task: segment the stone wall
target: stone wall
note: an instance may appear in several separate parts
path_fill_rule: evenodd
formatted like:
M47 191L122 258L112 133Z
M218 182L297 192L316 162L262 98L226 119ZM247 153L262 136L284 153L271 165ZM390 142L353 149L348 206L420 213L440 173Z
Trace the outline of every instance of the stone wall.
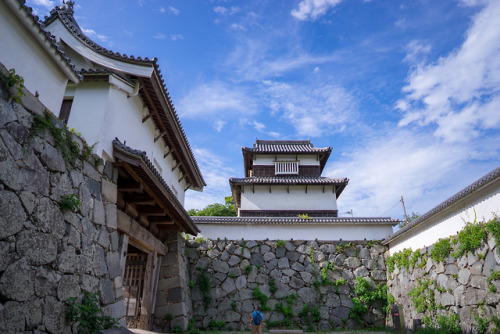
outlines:
M28 91L21 104L9 103L9 94L4 86L0 92L0 333L15 333L33 330L38 333L71 333L72 327L65 319L67 299L71 297L80 297L83 289L93 292L99 292L101 305L108 314L117 317L123 316L124 312L121 287L122 283L118 249L119 243L116 220L116 171L109 164L96 168L93 156L86 160L77 160L74 167L69 166L55 147L54 138L45 130L38 136L30 137L30 130L35 114L42 115L45 108ZM60 203L63 195L77 194L81 203L76 211L61 210ZM81 143L81 139L74 135L74 140Z
M492 273L500 270L500 256L498 247L490 236L477 250L457 258L450 255L443 261L436 261L431 258L431 252L435 245L418 250L419 259L407 269L396 266L393 272L388 274L388 283L389 291L395 298L397 303L403 310L406 328L412 330L418 328L421 321L425 316L432 318L435 324L438 316L449 316L453 314L459 314L462 332L476 332L477 321L474 316L478 315L484 319L494 316L500 317L500 281L489 279ZM422 298L420 303L421 307L418 311L419 302L415 303L409 294L412 290L416 292L418 288L426 286L422 294L416 296ZM404 258L411 260L414 256L413 254ZM456 244L451 252L456 251ZM494 288L497 292L490 291Z
M268 324L285 320L284 312L275 310L277 303L287 307L286 297L294 293L298 296L291 304L294 314L290 322L293 327L307 328L307 324L322 330L341 327L384 326L385 316L381 303L377 303L362 315L362 322L358 323L349 317L353 304L355 277L360 276L369 279L372 284L379 283L385 284L386 272L383 255L386 250L384 246L377 244L371 246L364 242L332 242L302 241L226 241L198 240L187 240L186 256L189 260L189 268L195 326L199 328L209 326L210 321L216 321L225 329L244 330L249 322L250 313L258 303L254 297L254 291L256 287L269 298L267 305L271 309L263 313ZM315 321L310 313L302 318L298 316L306 303L320 312ZM204 293L202 286L202 276L210 279L210 290ZM346 284L321 284L323 272L327 282L336 282L342 278L346 280ZM273 292L271 279L274 279L277 290ZM333 263L327 269L323 270L329 263Z
M188 327L188 322L192 317L192 308L191 295L189 289L189 280L187 259L185 255L185 240L180 232L169 232L165 242L168 252L162 259L159 276L156 298L155 317L153 330L158 331L168 332L176 326L180 326L184 330ZM172 320L167 322L165 318L166 314L172 315Z

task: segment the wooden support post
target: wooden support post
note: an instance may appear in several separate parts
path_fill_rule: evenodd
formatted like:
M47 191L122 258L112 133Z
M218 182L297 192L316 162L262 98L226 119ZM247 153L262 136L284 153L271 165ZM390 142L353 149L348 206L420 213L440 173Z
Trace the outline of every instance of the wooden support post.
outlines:
M124 233L120 233L119 241L120 257L120 266L122 279L124 277L125 271L127 253L129 236L128 235Z
M151 330L150 325L152 318L153 311L151 307L152 306L153 280L153 269L155 261L155 252L150 252L147 257L147 262L144 277L144 281L142 299L141 306L140 329Z
M169 147L169 150L165 153L163 157L164 157L164 159L171 153L171 149Z
M172 170L173 171L178 168L181 164L181 162L179 162L176 164L177 165L173 167Z
M152 301L152 305L151 310L154 312L156 306L156 302L157 290L159 278L160 271L162 258L160 255L159 257L157 252L154 252L154 263L153 280Z
M154 138L154 142L156 143L158 139L159 139L168 132L166 131L162 131L164 132L160 132L160 134Z
M142 118L142 123L144 123L154 114L150 112L149 114Z

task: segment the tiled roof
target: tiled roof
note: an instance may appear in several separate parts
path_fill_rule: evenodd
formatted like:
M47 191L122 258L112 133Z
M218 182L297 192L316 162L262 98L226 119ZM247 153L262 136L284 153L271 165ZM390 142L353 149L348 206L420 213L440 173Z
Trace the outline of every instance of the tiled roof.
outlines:
M295 184L303 184L318 185L329 184L346 185L350 181L346 178L339 178L317 177L295 176L272 176L270 177L258 177L236 178L230 178L229 182L236 185L257 184L286 184L290 185Z
M73 9L74 1L67 1L65 3L52 9L49 16L45 17L41 25L46 26L58 18L63 23L70 33L89 47L95 51L105 56L122 61L139 64L150 64L154 69L162 88L165 97L169 106L177 128L181 135L183 143L186 146L189 157L185 157L194 165L194 171L192 172L198 180L199 186L201 188L206 185L195 157L177 113L168 91L156 58L140 57L129 56L113 51L101 46L86 36L82 31L76 22L73 16Z
M194 216L191 217L196 224L259 224L328 224L336 225L353 224L371 224L394 225L400 222L398 219L387 217L327 217L323 218L319 217L313 217L309 219L305 219L297 217L228 217Z
M82 69L84 68L80 69L80 73L84 76L89 75L115 75L119 77L125 81L131 84L132 84L132 81L124 76L124 75L116 71L109 69L91 69L93 68L87 69Z
M45 36L46 40L48 40L67 65L76 76L80 80L84 79L71 61L71 59L67 57L65 52L61 48L57 42L55 37L50 32L45 30L44 24L40 21L38 16L33 14L33 9L25 4L27 2L24 0L17 0L22 9L26 12L33 22L38 28Z
M500 178L500 167L499 167L476 181L441 203L432 209L425 213L415 220L394 233L383 241L384 244L386 244L400 236L404 234L408 231L421 224L426 220L458 201L466 197L482 187L482 186L495 180Z
M114 139L113 144L114 148L128 153L137 157L142 160L147 167L154 175L157 180L162 186L168 194L168 200L175 208L177 212L181 217L186 224L191 228L192 233L196 234L199 230L194 223L191 218L187 213L182 204L162 177L161 175L147 156L147 153L143 151L130 148L130 147L122 143L118 139Z
M256 142L252 148L246 147L241 148L245 151L257 153L288 153L292 154L303 153L324 153L331 152L332 148L331 147L321 148L315 148L313 144L311 144L309 140L258 140L257 138Z

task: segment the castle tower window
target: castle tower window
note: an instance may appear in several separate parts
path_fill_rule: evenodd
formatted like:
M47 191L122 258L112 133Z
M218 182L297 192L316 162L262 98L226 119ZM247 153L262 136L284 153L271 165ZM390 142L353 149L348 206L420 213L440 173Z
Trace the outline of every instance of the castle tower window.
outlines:
M297 161L276 161L274 162L275 166L275 175L298 175L299 173L299 162Z

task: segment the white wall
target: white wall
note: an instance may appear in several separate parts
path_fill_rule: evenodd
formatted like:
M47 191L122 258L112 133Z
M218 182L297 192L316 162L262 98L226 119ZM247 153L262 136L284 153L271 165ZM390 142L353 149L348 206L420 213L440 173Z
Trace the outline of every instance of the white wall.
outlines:
M273 185L269 194L269 185L255 185L255 192L252 191L252 186L243 186L244 190L241 194L241 210L337 210L336 197L332 185L326 185L324 194L322 185L311 185L307 186L307 193L305 192L306 186L304 185L289 186L289 194L287 191L287 187L282 185Z
M275 157L279 161L295 161L296 157L297 157L299 161L299 165L320 165L319 161L316 155L277 155L268 155L256 154L254 162L253 160L253 165L274 165Z
M498 180L477 191L472 194L424 221L423 223L415 227L389 243L390 251L391 255L405 248L410 248L413 250L432 245L440 239L454 235L464 227L466 222L474 222L475 218L477 222L487 221L500 214L500 180Z
M117 138L131 148L146 151L149 159L154 163L155 159L159 166L154 166L160 170L163 178L170 187L177 192L179 201L184 204L184 191L186 184L185 180L178 182L181 177L179 167L174 172L171 168L175 166L170 154L165 160L163 156L166 151L162 138L154 143L155 127L151 118L142 124L143 110L142 102L139 96L127 98L127 92L116 85L111 85L105 82L95 82L87 81L80 84L74 89L74 99L67 127L74 128L80 132L90 145L97 143L94 152L101 156L107 156L112 157L113 148L112 141ZM72 95L70 88L67 95ZM122 86L126 89L131 89L131 87Z
M0 1L0 40L2 44L0 48L0 62L8 69L14 68L17 74L23 77L25 86L32 94L39 93L39 99L49 110L58 116L61 105L67 81L67 77L56 64L54 59L49 55L28 30L20 22L4 1Z
M274 225L256 224L231 224L223 223L219 224L213 223L208 224L200 223L196 224L201 231L201 235L210 239L225 238L232 240L237 240L241 239L250 240L288 240L292 239L297 240L355 240L380 240L386 237L392 233L392 226L388 225L352 224L315 224L311 223L303 224L278 224Z

